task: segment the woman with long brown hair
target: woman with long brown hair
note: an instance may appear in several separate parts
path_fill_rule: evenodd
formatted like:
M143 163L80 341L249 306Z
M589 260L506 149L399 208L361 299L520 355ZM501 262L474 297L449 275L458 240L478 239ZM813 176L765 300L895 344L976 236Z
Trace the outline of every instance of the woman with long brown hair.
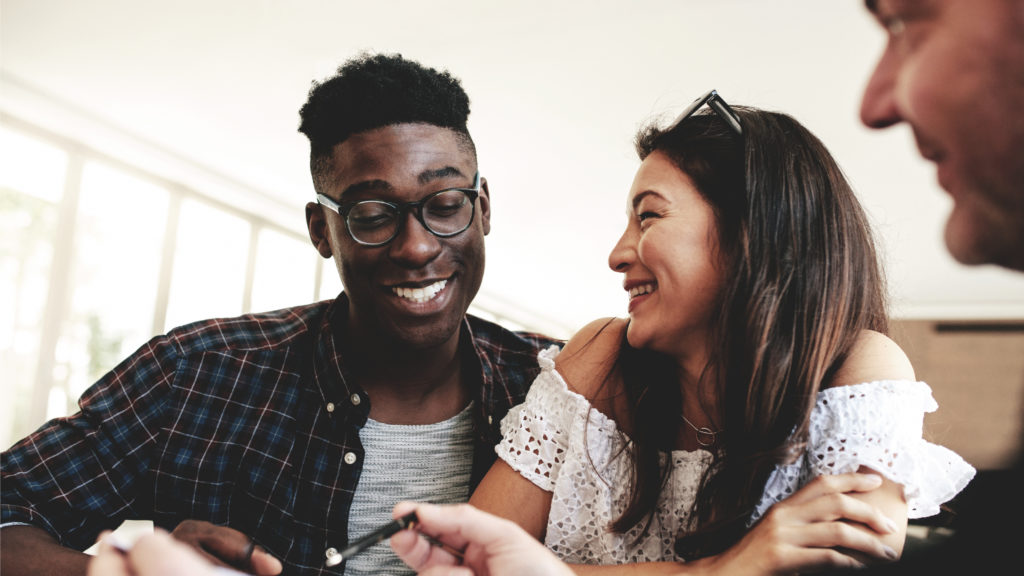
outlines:
M641 131L635 145L642 161L627 200L628 226L608 259L629 294L629 319L603 319L586 326L561 350L541 354L542 371L526 400L502 421L501 457L470 500L475 506L516 521L568 563L584 565L644 564L641 571L739 570L745 573L785 573L899 557L908 518L931 515L969 481L975 471L953 452L922 440L922 416L936 408L928 386L918 381L903 351L888 338L884 283L867 217L835 161L817 138L788 115L727 105L712 91L664 129L651 126Z

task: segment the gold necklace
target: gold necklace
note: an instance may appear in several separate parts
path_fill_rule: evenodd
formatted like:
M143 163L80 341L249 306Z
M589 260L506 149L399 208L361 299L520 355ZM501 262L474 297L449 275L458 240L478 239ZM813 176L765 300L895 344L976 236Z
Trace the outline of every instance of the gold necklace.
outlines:
M682 420L694 430L697 443L703 447L708 447L714 445L717 439L717 435L723 432L724 430L713 431L709 428L704 426L698 427L688 420L682 413L680 416Z

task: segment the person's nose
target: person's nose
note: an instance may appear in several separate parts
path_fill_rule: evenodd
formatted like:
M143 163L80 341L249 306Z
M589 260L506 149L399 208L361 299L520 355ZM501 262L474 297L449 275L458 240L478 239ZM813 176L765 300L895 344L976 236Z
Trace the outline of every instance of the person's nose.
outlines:
M897 75L899 67L898 55L892 49L887 48L876 65L863 94L860 112L861 121L870 128L885 128L896 124L903 120L897 105L896 92Z
M610 268L616 272L625 272L636 259L635 240L635 236L628 227L611 251L608 262Z
M403 266L410 268L416 268L427 264L440 254L442 246L439 238L425 228L413 212L409 209L404 215L404 220L398 233L389 245L389 255L391 259Z

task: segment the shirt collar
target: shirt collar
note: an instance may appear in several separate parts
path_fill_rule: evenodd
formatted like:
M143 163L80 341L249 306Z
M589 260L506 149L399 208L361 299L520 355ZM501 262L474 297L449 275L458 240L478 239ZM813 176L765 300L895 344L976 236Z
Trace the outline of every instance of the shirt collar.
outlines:
M348 321L349 299L343 291L329 306L324 314L316 340L313 379L325 403L332 403L339 408L352 411L351 416L357 419L357 425L362 426L368 417L370 402L366 393L356 382L344 357L339 334ZM463 362L463 375L476 380L471 384L477 388L472 396L476 401L477 421L486 420L494 409L492 400L486 392L494 381L495 375L494 368L488 356L478 344L468 317L463 317L461 324L459 352Z
M322 318L314 346L313 373L313 380L325 403L337 410L341 410L359 426L364 425L369 413L369 399L366 393L357 385L343 356L339 332L348 322L348 297L343 291L328 307Z

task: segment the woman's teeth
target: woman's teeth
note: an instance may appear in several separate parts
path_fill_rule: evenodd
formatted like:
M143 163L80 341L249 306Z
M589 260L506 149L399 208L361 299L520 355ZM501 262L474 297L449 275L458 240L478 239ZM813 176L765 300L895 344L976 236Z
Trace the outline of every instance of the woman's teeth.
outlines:
M628 292L630 299L634 298L641 295L651 293L655 290L655 284L644 284L631 288Z

